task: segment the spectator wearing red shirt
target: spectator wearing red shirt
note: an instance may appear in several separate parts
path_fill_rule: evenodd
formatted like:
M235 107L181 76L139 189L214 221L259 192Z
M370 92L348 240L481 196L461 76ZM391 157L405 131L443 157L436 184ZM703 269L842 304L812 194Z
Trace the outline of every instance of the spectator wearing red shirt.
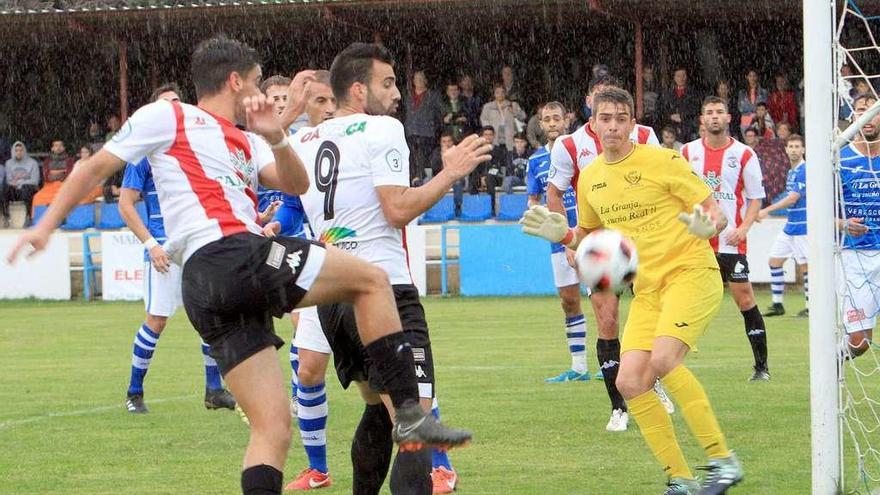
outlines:
M780 73L775 76L776 89L770 93L767 104L769 112L774 122L777 124L784 122L790 124L796 133L799 120L799 113L796 98L794 91L790 88L788 80L784 73Z

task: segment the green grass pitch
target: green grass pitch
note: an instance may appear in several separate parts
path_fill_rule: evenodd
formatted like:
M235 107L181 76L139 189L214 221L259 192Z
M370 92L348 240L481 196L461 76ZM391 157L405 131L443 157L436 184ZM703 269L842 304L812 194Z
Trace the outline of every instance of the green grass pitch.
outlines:
M228 494L237 493L241 458L248 435L247 426L231 411L206 411L202 404L204 378L199 340L181 311L171 321L158 345L145 385L149 415L131 416L122 408L129 375L132 338L144 315L141 304L0 302L0 494ZM609 403L602 382L547 384L542 380L563 370L569 363L562 315L556 298L454 299L428 298L424 301L432 333L442 416L448 423L473 429L476 438L470 447L450 453L460 477L459 494L660 494L665 479L631 421L628 433L606 433ZM687 362L705 386L730 444L743 461L747 478L733 494L806 494L810 486L808 339L807 320L789 316L767 319L772 382L749 384L751 355L740 315L728 295L718 317ZM348 449L362 406L356 390L342 391L332 374L328 378L329 403L328 448L334 487L317 492L325 495L350 493L351 477ZM678 437L693 467L705 460L679 414L674 417ZM296 433L284 474L287 482L307 464ZM595 371L595 320L588 314L588 363ZM291 332L288 321L276 321L276 331L287 340ZM800 309L801 296L792 293L788 298L790 314ZM279 352L279 362L289 375L286 347ZM768 294L760 293L760 307L767 305Z

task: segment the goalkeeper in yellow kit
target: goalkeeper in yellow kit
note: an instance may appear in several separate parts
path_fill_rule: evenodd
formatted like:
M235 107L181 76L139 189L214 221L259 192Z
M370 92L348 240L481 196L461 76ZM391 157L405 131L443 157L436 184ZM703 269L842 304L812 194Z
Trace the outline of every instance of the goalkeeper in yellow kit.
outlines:
M578 226L569 230L565 217L536 205L526 212L521 221L525 233L562 243L573 249L591 231L605 227L616 229L633 240L638 251L640 263L634 286L635 297L631 305L622 340L620 368L617 385L650 448L669 478L664 495L722 494L743 479L742 469L734 454L730 451L702 386L683 362L719 309L723 293L723 285L713 251L708 240L726 227L726 219L704 182L694 174L688 162L672 150L630 142L629 136L635 124L632 96L622 89L608 88L594 96L591 126L599 136L604 151L591 165L581 171L577 186ZM694 477L677 442L672 421L652 388L656 377L677 402L688 425L709 458L702 487Z

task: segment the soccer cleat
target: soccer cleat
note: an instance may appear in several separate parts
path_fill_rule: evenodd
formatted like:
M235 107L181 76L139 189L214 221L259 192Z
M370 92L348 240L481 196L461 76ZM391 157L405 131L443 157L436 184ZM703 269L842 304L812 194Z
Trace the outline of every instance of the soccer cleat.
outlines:
M290 414L292 418L297 418L298 412L298 401L296 396L292 396L290 400L289 411L290 409Z
M750 382L763 381L770 381L770 377L769 370L755 367L753 373L749 379Z
M707 472L698 495L720 495L726 493L728 489L743 480L744 474L742 467L735 454L732 451L728 457L713 459L709 459L709 464L696 468Z
M809 308L804 308L804 309L799 312L798 312L797 316L800 317L808 317L809 315Z
M768 317L781 316L785 314L785 309L782 303L773 303L761 316Z
M299 474L295 480L291 482L285 487L284 491L292 491L311 490L325 488L332 486L332 481L328 473L324 473L312 468L306 468Z
M448 469L443 466L433 468L431 477L433 486L432 494L449 494L454 492L458 481L457 474L454 469Z
M606 426L606 430L610 432L619 432L626 431L628 427L628 413L620 409L614 409L611 414L608 424Z
M545 382L550 383L559 383L573 381L586 381L590 380L590 374L588 371L584 373L580 373L572 369L570 369L557 376L545 379Z
M231 410L235 410L236 406L236 401L230 392L225 389L206 389L204 403L206 408L210 410L221 409L223 408Z
M671 399L670 399L658 378L654 384L654 390L665 409L667 413L671 415L675 412L675 406Z
M663 495L697 495L700 489L700 485L696 480L684 478L671 478L667 484L667 489L663 493Z
M413 404L401 407L396 410L396 419L392 434L393 441L399 445L399 449L406 452L412 452L427 448L435 448L439 450L446 450L458 446L462 446L468 443L473 435L469 431L450 428L442 424L429 412L425 412L417 402Z
M127 397L125 405L129 413L138 414L143 414L148 412L148 409L145 404L143 398L142 394L128 395Z

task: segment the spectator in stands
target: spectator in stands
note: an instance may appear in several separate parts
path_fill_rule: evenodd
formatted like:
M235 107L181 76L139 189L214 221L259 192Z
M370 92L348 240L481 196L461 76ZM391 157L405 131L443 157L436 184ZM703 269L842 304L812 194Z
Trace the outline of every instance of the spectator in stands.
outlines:
M756 109L756 105L761 102L766 103L769 96L767 90L761 87L758 73L753 69L748 69L745 76L747 83L747 87L739 92L737 103L737 107L740 113L740 129L744 136L745 129L751 125Z
M751 123L750 127L756 129L760 137L766 139L770 139L775 137L775 125L773 120L769 113L768 106L765 102L760 102L755 105L755 113Z
M774 198L784 191L786 186L787 173L791 166L790 161L785 150L785 142L778 138L763 138L755 128L748 128L744 134L744 143L753 148L759 160L763 172L764 186L766 196L764 200L764 206L771 204Z
M576 129L582 126L585 123L579 119L578 114L574 110L566 110L565 116L566 128L565 134L569 134L573 133ZM572 109L581 103L574 105L567 105L566 108L568 109Z
M6 161L4 167L4 178L0 196L0 211L3 217L3 227L7 229L10 225L9 216L9 202L14 201L24 201L26 208L26 218L23 227L29 227L32 222L32 205L34 196L39 187L40 177L40 167L36 160L30 157L23 142L17 140L12 147L11 158Z
M642 117L638 119L641 124L651 127L655 127L659 125L657 112L660 96L658 92L659 88L655 76L653 67L649 65L643 67L642 75L643 87L643 113Z
M536 107L535 113L529 118L526 128L526 137L529 145L532 149L536 149L542 146L542 144L545 140L544 133L540 125L540 115L543 107L543 103L539 103Z
M90 122L88 130L89 140L88 145L93 153L95 153L101 149L105 143L101 128L98 122L92 121L94 122Z
M677 135L674 128L670 126L665 126L661 131L661 146L665 148L674 150L675 151L679 151L683 145L678 139Z
M736 139L741 139L741 132L740 128L741 116L738 107L732 99L730 85L726 80L718 80L715 85L715 95L723 100L727 106L731 124L730 129L730 135Z
M469 133L469 123L464 100L461 96L461 91L456 81L450 81L446 86L446 92L441 103L441 113L443 116L443 132L450 134L453 139L458 142Z
M483 105L483 100L474 90L473 79L469 74L463 74L459 81L459 85L461 92L461 96L464 102L466 115L468 120L467 127L465 135L478 132L481 127L480 120L480 115Z
M664 125L672 126L681 140L688 141L693 140L697 130L696 123L700 111L701 99L693 89L688 86L688 77L687 70L682 67L677 67L673 74L674 85L660 97L660 116Z
M120 118L116 115L110 115L107 120L107 127L108 131L104 138L104 142L110 141L112 138L118 131L121 126Z
M768 110L772 119L775 124L786 123L796 129L799 124L799 113L795 93L790 87L788 79L784 73L780 73L775 76L775 81L776 89L769 94L767 104Z
M442 154L449 149L455 144L455 140L452 134L448 131L443 131L439 140L439 147L434 149L430 158L430 164L431 176L428 180L439 173L443 167Z
M417 179L421 180L424 176L424 170L430 166L429 159L437 141L437 137L442 118L441 100L438 94L429 88L428 81L424 71L419 70L414 73L410 90L404 100L404 125L406 137L410 150L410 178L411 182Z
M875 94L872 86L866 78L859 78L855 79L853 89L856 95L856 96L864 94Z
M75 169L82 163L90 157L93 153L91 146L89 144L81 146L78 155L79 159L73 164L73 169ZM103 193L103 189L101 185L99 185L94 188L92 192L83 199L79 204L87 204L94 203L97 199L101 197Z
M509 101L518 103L521 107L525 105L523 97L524 97L521 87L516 81L512 67L509 65L503 65L501 72L501 80L505 90L507 97Z
M504 145L495 145L491 153L492 159L488 162L484 163L485 167L485 172L481 178L482 183L490 197L491 210L492 216L495 216L495 207L496 189L503 187L503 180L507 172L510 168L511 156L512 151L507 149ZM482 137L488 141L495 136L494 128L490 130L487 126L482 133Z
M489 126L493 127L495 138L494 145L504 145L511 151L514 145L513 141L513 137L517 132L517 119L524 122L526 118L525 112L521 108L518 103L509 101L506 97L506 92L503 83L498 82L493 87L494 100L485 104L482 110L480 119L481 123L484 127Z
M59 140L53 140L49 156L43 161L42 168L43 185L35 195L33 199L33 205L38 206L46 206L50 204L61 187L63 181L73 169L74 159L67 154L63 141Z
M512 194L514 186L525 186L525 179L528 163L528 159L532 152L529 146L526 135L520 133L514 136L514 150L509 152L509 157L506 164L507 168L503 178L502 187L505 193Z
M784 122L776 125L776 137L783 141L787 143L788 138L793 134L792 127L788 123Z
M601 62L593 65L591 69L591 78L594 79L602 78L606 76L610 75L610 71L607 65Z

